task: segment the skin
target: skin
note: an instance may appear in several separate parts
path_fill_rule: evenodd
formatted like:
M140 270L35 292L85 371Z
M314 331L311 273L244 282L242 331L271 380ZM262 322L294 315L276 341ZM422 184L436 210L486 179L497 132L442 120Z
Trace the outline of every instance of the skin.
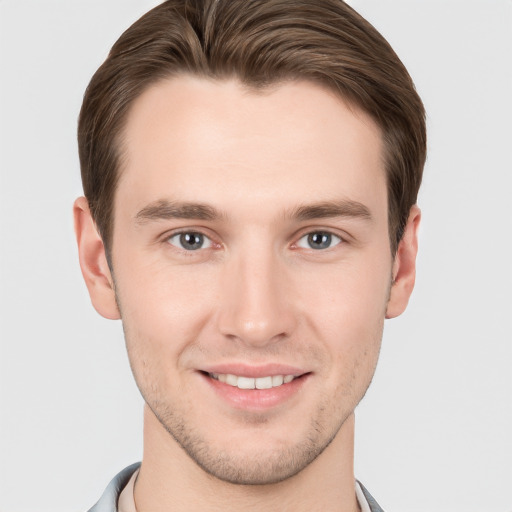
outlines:
M135 379L146 402L143 464L135 487L137 510L261 510L265 505L275 510L358 510L354 490L353 459L354 410L369 386L377 362L385 317L395 317L404 310L414 284L419 210L414 205L396 256L391 255L388 228L386 181L380 130L369 117L318 85L303 81L284 83L261 92L249 91L235 80L217 82L185 75L157 83L141 95L132 106L123 135L124 157L115 202L111 273L85 198L76 200L74 211L81 266L95 309L106 318L122 318L128 352ZM216 392L204 370L220 364L257 368L270 364L290 365L304 375L296 391L274 406L237 405ZM196 251L180 245L180 233L201 233L204 245ZM325 246L312 249L308 235L328 237Z

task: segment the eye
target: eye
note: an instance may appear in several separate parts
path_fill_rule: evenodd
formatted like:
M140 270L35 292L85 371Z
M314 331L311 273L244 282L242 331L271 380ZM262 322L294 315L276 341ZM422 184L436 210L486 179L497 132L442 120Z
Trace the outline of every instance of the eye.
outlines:
M189 231L191 232L184 232L178 233L168 238L168 242L172 245L180 249L188 251L195 251L201 249L206 249L211 247L212 243L210 239L201 233L197 232Z
M300 238L296 245L299 247L309 249L320 250L327 249L337 245L342 242L341 238L331 233L322 231L315 231L308 234Z

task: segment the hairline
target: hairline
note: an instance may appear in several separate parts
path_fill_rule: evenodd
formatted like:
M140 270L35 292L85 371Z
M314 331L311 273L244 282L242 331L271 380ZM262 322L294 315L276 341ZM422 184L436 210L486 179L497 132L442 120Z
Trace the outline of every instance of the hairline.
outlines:
M108 223L107 239L103 240L107 256L107 260L111 263L111 254L113 247L115 211L115 205L119 183L127 162L127 148L126 133L130 115L136 102L151 89L162 83L182 77L191 77L213 82L222 83L234 80L249 94L265 94L285 85L291 83L305 82L314 84L343 103L350 110L353 115L358 116L362 113L374 123L378 130L381 142L382 171L385 173L388 235L392 257L396 252L398 244L396 240L396 227L392 228L390 224L392 218L390 214L389 176L388 167L390 155L384 128L370 111L349 97L333 85L329 85L328 81L316 77L304 75L284 75L263 83L244 81L237 72L218 75L191 70L177 69L161 74L146 82L130 102L118 121L118 133L114 136L112 146L114 151L115 167L115 175L111 198L112 206Z

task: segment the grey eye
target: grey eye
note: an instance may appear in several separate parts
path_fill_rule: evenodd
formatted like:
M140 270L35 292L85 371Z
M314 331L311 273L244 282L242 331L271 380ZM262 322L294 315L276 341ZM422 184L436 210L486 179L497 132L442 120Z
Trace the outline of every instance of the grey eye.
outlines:
M211 247L211 240L207 237L201 233L192 231L190 232L184 232L178 233L172 236L168 239L169 243L174 246L187 251L194 251Z
M317 232L312 232L300 238L297 245L302 248L318 250L327 249L337 245L342 242L341 238L331 233L327 232L319 231L315 231Z

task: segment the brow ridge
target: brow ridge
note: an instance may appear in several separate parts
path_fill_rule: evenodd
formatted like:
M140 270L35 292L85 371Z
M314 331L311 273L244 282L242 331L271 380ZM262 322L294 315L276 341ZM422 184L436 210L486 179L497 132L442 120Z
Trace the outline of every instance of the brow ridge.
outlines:
M152 221L176 219L189 219L211 221L224 217L217 209L209 205L201 203L171 201L166 199L160 199L149 204L140 210L135 217L137 223L142 224ZM338 201L326 201L298 206L285 214L285 217L302 222L317 219L341 217L358 218L369 220L373 219L370 210L362 203L351 200L342 200Z
M209 205L200 203L170 201L166 199L161 199L147 205L136 214L135 218L139 224L157 220L184 219L191 219L212 221L217 219L222 216L215 208Z
M299 206L290 212L289 216L300 221L305 221L326 218L342 217L359 218L366 220L372 220L372 216L370 211L367 206L357 201L349 200L342 200L338 201L327 201L306 205Z

